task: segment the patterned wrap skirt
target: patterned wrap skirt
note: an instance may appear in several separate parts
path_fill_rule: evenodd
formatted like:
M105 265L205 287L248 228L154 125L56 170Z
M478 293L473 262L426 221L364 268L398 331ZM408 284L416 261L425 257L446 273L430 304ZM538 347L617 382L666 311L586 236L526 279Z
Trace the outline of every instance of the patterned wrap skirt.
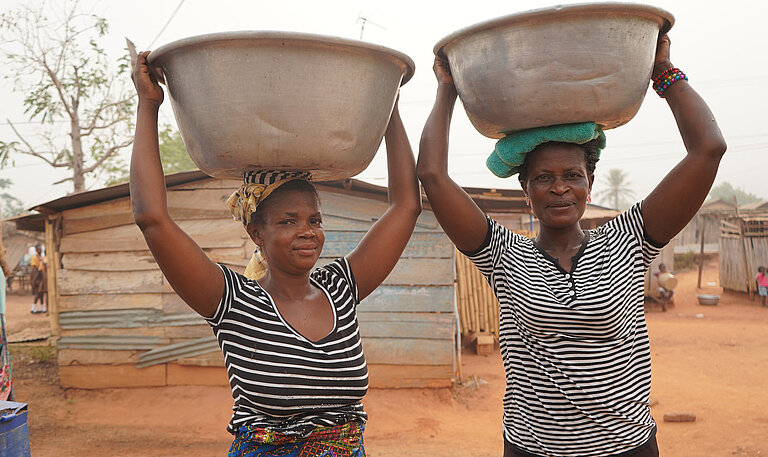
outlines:
M357 422L350 422L345 424L331 427L324 427L316 429L307 436L299 437L287 435L262 428L247 426L240 427L228 453L228 457L365 457L362 435L364 430L364 424Z

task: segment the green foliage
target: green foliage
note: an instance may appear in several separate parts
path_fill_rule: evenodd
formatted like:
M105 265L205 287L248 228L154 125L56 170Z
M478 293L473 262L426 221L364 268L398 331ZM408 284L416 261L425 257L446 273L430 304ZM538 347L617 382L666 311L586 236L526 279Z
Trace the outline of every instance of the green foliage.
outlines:
M186 148L179 132L168 125L164 125L158 133L160 156L164 174L168 174L197 169L197 167L188 155ZM114 177L107 181L107 185L113 185L122 183L128 181L128 173L124 170L119 170L121 173L115 173Z
M697 253L690 251L683 253L679 254L675 254L674 259L674 265L676 271L685 271L693 269L698 266Z
M733 197L736 196L738 204L741 205L759 202L763 200L763 199L756 195L745 191L741 188L736 188L730 183L726 181L714 187L710 190L709 197L710 200L715 200L719 199L729 203L733 203Z
M631 182L628 181L628 173L619 169L609 169L605 175L600 179L604 189L594 195L602 202L615 209L626 209L630 206L635 195L631 187Z
M197 168L188 154L185 146L179 132L166 125L159 133L159 139L160 143L159 148L164 173L167 174L183 171L193 170Z
M18 146L17 142L7 142L0 140L0 168L4 168L10 164L12 164L10 157L10 151L11 151Z
M47 345L49 346L31 346L29 349L29 354L31 359L39 363L44 363L55 358L56 358L56 351L53 346Z
M0 197L1 207L0 218L4 218L16 216L26 212L22 201L6 192L3 191L8 188L9 188L12 183L9 179L0 178Z

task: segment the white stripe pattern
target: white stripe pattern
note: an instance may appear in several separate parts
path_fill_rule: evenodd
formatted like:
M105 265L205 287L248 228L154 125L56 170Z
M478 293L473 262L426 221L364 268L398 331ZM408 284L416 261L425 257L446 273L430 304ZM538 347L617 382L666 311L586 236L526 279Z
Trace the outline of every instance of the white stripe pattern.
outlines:
M650 350L643 308L645 272L663 247L645 235L640 202L629 210L596 230L585 231L585 240L579 253L574 257L572 271L565 271L556 261L527 238L513 233L489 218L489 234L483 247L468 256L486 277L500 302L500 343L507 383L504 399L504 439L520 451L535 456L558 457L616 456L645 444L655 432L655 423L650 414L649 400L651 381Z
M353 276L346 259L339 259L324 267L316 269L311 275L312 283L323 290L333 306L336 320L333 330L329 335L316 342L306 339L286 323L276 309L272 300L256 281L252 281L222 265L226 287L221 301L213 317L208 320L223 352L235 403L233 416L228 426L230 433L236 433L239 427L246 425L261 427L292 435L305 435L319 427L341 424L351 421L366 422L367 416L360 401L368 388L368 371L363 353L356 315L357 291Z

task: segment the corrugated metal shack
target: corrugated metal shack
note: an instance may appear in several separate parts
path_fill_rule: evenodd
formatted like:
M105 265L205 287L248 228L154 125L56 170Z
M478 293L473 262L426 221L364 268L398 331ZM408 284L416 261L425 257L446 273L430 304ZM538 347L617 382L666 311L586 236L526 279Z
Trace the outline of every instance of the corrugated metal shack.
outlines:
M50 315L53 338L57 340L61 385L67 387L92 388L131 386L193 385L228 385L223 360L210 328L182 302L165 281L132 218L127 183L54 200L34 208L42 214L19 219L17 226L45 231L49 258ZM450 385L457 369L454 288L454 249L429 210L424 210L417 223L416 230L399 263L383 285L361 303L358 313L372 387L417 387ZM240 224L233 221L223 202L240 183L210 178L197 170L166 176L169 213L214 260L242 272L255 247ZM326 229L326 242L321 263L348 253L386 208L386 188L354 180L318 184Z
M756 291L754 280L758 266L768 266L768 202L763 201L736 206L736 202L730 202L718 199L704 204L695 217L675 239L682 251L704 254L715 252L719 253L719 285L725 289L739 292L752 293Z
M710 201L705 202L694 217L680 233L675 238L676 244L680 252L700 252L700 248L703 234L704 240L703 240L705 252L717 251L720 234L720 220L736 214L736 208L732 202L728 202L720 199Z

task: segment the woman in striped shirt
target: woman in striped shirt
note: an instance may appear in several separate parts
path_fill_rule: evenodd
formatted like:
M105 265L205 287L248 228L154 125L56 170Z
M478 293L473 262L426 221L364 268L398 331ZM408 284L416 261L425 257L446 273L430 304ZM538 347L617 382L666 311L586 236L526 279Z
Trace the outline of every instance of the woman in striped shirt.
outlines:
M131 162L130 189L134 218L166 279L181 298L210 323L224 354L234 401L234 411L228 430L236 436L230 450L230 456L365 456L361 438L366 416L360 401L368 389L368 374L357 325L356 305L382 283L394 267L410 237L422 207L414 160L396 105L385 134L389 175L389 207L349 255L313 271L325 241L320 204L316 190L302 172L270 172L246 173L244 184L228 201L235 218L241 221L267 263L266 273L250 279L210 260L198 245L168 215L164 178L158 150L157 117L164 93L148 70L145 52L139 55L133 77L139 97L136 131Z
M448 129L457 94L447 63L437 59L434 68L439 83L435 105L422 134L417 171L438 221L457 247L470 257L490 283L500 303L500 343L506 375L503 427L505 457L658 456L654 421L650 413L650 350L643 310L644 274L662 247L691 220L708 193L727 145L705 101L681 78L662 92L675 118L688 153L643 201L597 230L582 231L579 222L590 196L602 133L586 143L546 141L528 152L518 170L521 186L541 227L535 240L516 235L484 215L447 173ZM669 39L665 36L659 40L653 71L655 77L673 68L669 56Z

